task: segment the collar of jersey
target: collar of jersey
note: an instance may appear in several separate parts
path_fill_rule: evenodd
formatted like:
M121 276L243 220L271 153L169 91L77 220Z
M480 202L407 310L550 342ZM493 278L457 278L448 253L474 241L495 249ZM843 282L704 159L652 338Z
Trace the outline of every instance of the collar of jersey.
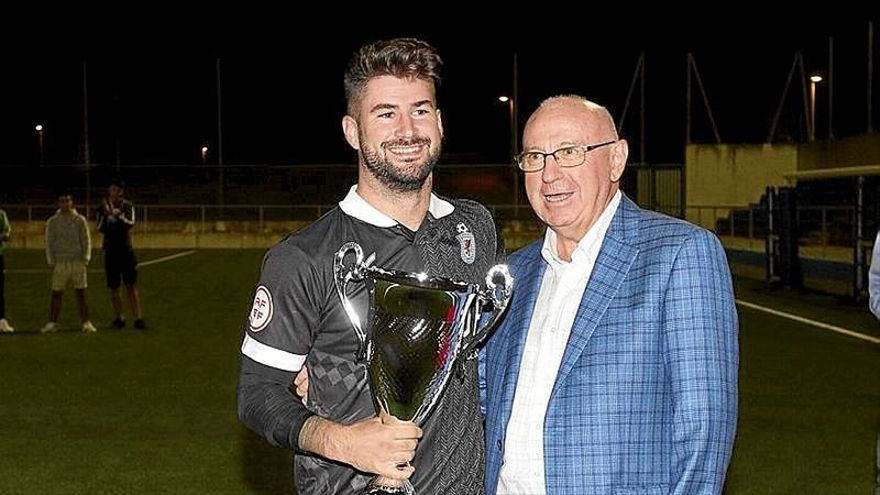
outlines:
M357 185L353 185L350 189L346 196L339 204L339 206L345 214L363 221L377 227L388 228L398 225L397 221L381 212L366 201L357 192ZM454 211L454 206L450 203L438 197L432 193L430 198L429 211L434 218L438 219L450 214Z

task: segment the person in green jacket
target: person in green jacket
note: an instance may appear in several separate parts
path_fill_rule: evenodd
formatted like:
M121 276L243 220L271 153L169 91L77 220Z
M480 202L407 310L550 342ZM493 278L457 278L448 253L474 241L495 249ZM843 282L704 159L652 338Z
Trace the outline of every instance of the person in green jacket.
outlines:
M5 267L4 254L5 246L10 237L11 229L7 216L4 210L0 209L0 332L7 333L12 333L14 329L6 318L5 307Z

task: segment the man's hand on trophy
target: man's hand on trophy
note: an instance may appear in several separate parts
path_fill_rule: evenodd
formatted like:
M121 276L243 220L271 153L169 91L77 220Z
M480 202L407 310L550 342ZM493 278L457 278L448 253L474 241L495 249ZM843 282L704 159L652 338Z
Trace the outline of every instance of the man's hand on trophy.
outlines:
M295 388L295 392L301 399L303 404L307 406L308 394L308 388L309 380L307 366L303 365L303 366L296 376L293 383Z
M384 413L381 417L369 418L347 426L348 431L346 451L349 457L348 463L360 471L377 474L388 478L401 480L409 478L415 470L409 463L413 458L418 441L422 435L422 430L412 422L405 422Z
M305 422L300 433L299 442L300 448L349 465L362 472L375 474L397 480L407 479L414 473L414 468L408 464L413 458L418 441L422 435L422 430L412 422L401 421L391 416L368 418L349 425L342 425L318 416L313 416Z

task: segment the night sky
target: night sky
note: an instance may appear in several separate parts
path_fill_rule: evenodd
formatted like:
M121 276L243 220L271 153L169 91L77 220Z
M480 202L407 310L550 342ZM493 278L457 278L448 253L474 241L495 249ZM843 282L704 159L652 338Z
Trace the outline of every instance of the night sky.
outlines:
M866 130L867 15L789 20L739 20L719 15L724 21L633 22L620 15L587 20L557 12L513 21L478 22L466 16L431 27L402 27L410 24L364 22L356 27L315 23L316 35L304 35L303 19L270 27L241 20L242 27L203 31L182 24L169 28L151 24L129 28L123 24L77 36L77 26L47 27L5 44L0 93L0 165L31 165L39 162L35 123L46 125L44 160L47 164L68 164L80 161L82 122L82 62L87 59L90 136L93 163L129 165L199 163L202 144L212 147L209 163L216 163L217 140L215 59L220 56L222 76L224 159L225 164L294 164L353 163L354 157L342 138L339 121L344 111L342 73L353 50L364 42L403 35L420 37L436 45L445 62L439 100L446 130L445 162L499 163L507 160L509 148L508 111L496 98L512 91L512 54L518 53L520 130L528 114L544 96L577 92L609 107L616 119L620 117L640 52L646 50L647 160L655 162L680 162L683 158L684 127L685 53L693 51L724 142L764 142L796 50L803 50L807 73L828 70L828 35L834 35L835 135L844 136ZM793 86L784 109L780 137L803 138L801 86ZM707 143L713 139L700 94L694 85L693 140ZM874 19L874 128L880 127L880 24ZM623 133L631 142L631 161L638 161L638 91L634 96ZM817 97L817 137L827 135L828 87L822 84Z

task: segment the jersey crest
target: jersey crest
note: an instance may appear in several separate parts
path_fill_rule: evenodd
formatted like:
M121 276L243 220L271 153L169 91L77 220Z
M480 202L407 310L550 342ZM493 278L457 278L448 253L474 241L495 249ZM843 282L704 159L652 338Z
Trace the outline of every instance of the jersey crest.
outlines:
M250 330L254 332L258 332L264 329L271 320L274 312L272 297L268 289L261 284L257 289L254 298L253 305L248 317L249 321Z
M458 233L456 237L460 244L460 255L463 262L467 264L472 264L476 258L476 247L475 238L473 234L464 223L459 223L457 226Z

